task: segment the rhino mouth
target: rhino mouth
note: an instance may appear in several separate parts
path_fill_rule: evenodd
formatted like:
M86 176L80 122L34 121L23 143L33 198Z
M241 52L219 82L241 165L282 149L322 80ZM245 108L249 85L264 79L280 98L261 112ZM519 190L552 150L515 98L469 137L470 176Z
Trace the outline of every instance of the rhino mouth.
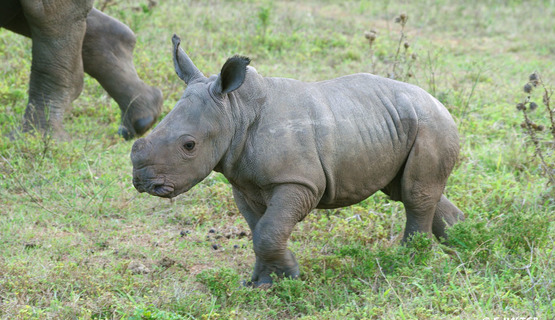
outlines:
M177 188L177 189L171 184L162 184L158 185L153 185L145 191L151 195L160 197L165 198L173 198L177 196L190 190L194 185L187 186L182 188Z
M186 183L182 184L180 183L176 183L167 177L161 176L150 178L143 177L138 171L139 170L134 170L133 175L133 184L137 191L141 193L145 192L151 195L164 198L172 198L177 196L188 191L199 182L203 180L202 178L194 180L192 183Z
M175 190L173 186L169 185L165 184L167 185L156 185L152 186L148 192L150 194L155 196L162 197L171 198Z
M149 181L145 181L138 178L139 177L133 177L133 183L136 189L140 192L146 192L154 196L162 197L167 198L171 198L175 196L175 186L172 184L165 181L161 179L154 179Z

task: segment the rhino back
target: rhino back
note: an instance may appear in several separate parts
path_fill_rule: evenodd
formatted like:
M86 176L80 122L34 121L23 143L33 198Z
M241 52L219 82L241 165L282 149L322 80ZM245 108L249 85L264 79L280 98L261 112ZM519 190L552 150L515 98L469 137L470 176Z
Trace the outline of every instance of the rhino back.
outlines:
M251 129L246 159L250 171L255 174L258 185L272 185L284 183L302 184L312 189L319 198L318 208L333 208L357 203L389 184L403 167L416 137L421 117L427 118L437 107L431 96L418 87L366 74L358 74L321 82L307 83L291 79L275 78L264 78L267 91L266 102L261 108L259 117Z

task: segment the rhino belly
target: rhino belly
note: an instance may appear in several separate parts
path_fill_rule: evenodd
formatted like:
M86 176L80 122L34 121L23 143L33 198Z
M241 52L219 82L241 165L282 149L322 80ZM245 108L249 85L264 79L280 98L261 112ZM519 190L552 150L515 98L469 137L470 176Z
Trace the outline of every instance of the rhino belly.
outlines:
M389 129L393 126L390 119L384 119L378 124L371 122L365 125L359 124L354 130L352 126L335 126L334 135L321 136L320 143L320 160L326 181L326 187L318 206L320 208L333 208L347 206L360 202L388 185L397 175L408 158L414 137L412 130L408 129L415 126L414 120L402 120L406 131L400 130L393 135Z
M391 155L385 157L383 156L375 157L375 161L365 161L361 160L349 163L345 162L342 166L338 166L329 171L325 169L326 179L326 189L317 207L325 209L335 208L347 206L360 202L387 186L395 177L402 168L406 158L405 154L396 159L392 159Z

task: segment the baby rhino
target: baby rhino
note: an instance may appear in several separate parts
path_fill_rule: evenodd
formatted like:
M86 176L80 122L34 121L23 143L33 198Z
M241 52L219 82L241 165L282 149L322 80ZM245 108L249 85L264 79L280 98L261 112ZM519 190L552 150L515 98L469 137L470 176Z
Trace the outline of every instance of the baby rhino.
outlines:
M176 73L187 85L185 92L174 108L149 135L136 141L132 147L133 183L138 191L161 197L171 198L187 191L208 176L212 170L222 173L231 183L236 204L251 229L256 260L251 282L255 286L272 284L271 275L299 277L299 267L294 255L287 247L287 241L294 227L314 208L336 208L358 203L378 191L382 191L392 199L403 202L406 209L405 241L418 231L446 239L446 228L464 218L463 213L442 194L447 180L458 156L459 142L456 125L445 107L428 93L416 86L368 74L356 74L322 82L308 83L290 79L262 77L254 68L248 66L250 59L235 55L222 66L221 74L205 78L180 47L180 38L173 36L173 57Z

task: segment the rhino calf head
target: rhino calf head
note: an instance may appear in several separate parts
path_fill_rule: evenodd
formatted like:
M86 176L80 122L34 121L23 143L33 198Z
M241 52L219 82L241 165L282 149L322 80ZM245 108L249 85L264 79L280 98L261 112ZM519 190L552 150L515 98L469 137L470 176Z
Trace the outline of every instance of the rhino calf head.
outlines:
M133 145L131 156L133 167L133 183L138 191L161 197L172 198L188 190L206 177L216 166L228 147L231 140L233 119L226 111L226 94L240 87L244 80L249 59L237 56L229 59L222 68L220 75L209 78L205 78L179 46L181 40L175 35L172 40L174 45L174 63L177 75L187 84L187 89L174 108L147 137L139 139Z
M405 205L407 219L403 240L407 240L417 232L432 234L445 241L447 237L445 229L464 218L461 211L442 194L448 177L456 161L459 149L457 128L451 116L442 104L422 89L412 85L368 74L356 74L321 82L307 83L291 79L262 77L249 64L249 58L235 56L225 62L219 75L205 78L179 46L180 39L173 36L173 57L176 73L187 85L185 92L173 109L148 136L136 141L132 149L133 183L137 190L161 197L171 198L185 192L202 180L213 170L221 172L231 183L236 204L251 229L256 260L251 282L255 286L266 286L272 283L272 275L298 277L299 267L294 255L287 247L287 241L295 225L314 208L336 208L358 203L379 190Z

